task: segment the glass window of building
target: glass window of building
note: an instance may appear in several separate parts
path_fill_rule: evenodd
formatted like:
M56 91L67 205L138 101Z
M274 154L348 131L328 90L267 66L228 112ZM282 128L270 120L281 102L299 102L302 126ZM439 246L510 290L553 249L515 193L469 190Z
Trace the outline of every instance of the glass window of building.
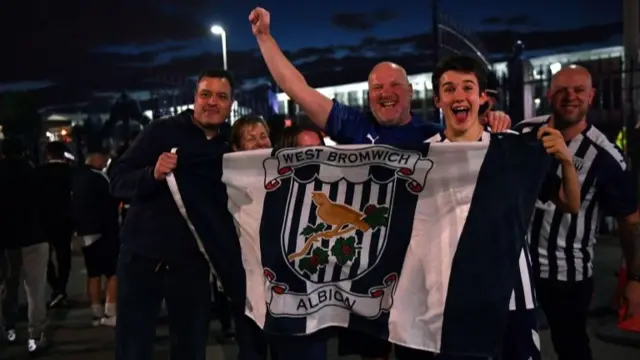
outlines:
M347 101L348 105L353 106L361 105L360 104L360 102L358 98L358 92L356 91L349 91L347 94Z

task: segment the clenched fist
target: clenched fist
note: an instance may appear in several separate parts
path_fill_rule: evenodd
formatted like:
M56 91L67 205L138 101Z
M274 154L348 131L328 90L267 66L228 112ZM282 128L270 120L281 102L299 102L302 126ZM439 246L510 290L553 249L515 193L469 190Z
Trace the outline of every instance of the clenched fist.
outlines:
M177 162L177 154L169 152L163 152L158 159L154 169L154 178L157 180L164 180L168 174L172 172L176 168Z
M249 21L251 25L254 36L262 36L270 34L270 13L266 10L262 8L258 7L251 12L249 16Z
M537 133L537 137L541 140L547 153L555 157L560 163L572 163L573 156L567 146L563 136L560 131L551 127L545 125L540 128Z

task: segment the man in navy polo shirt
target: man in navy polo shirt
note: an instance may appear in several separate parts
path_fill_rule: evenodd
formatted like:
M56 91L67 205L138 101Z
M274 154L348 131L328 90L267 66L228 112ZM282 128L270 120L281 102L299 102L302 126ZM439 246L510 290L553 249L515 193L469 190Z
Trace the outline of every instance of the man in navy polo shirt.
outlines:
M434 123L424 123L418 117L411 114L411 101L413 94L413 89L403 68L396 64L384 61L373 68L368 79L370 112L364 112L332 100L308 85L303 76L284 55L270 32L270 14L265 9L255 8L248 17L260 49L269 71L280 88L303 109L313 122L327 133L337 144L383 144L401 147L410 147L419 146L427 139L441 131L441 127ZM348 353L355 353L369 359L387 359L390 347L388 342L351 332L346 332L350 339L344 343L349 343L353 349L344 350ZM490 112L487 117L488 124L495 132L500 132L510 127L511 122L508 116L500 112Z

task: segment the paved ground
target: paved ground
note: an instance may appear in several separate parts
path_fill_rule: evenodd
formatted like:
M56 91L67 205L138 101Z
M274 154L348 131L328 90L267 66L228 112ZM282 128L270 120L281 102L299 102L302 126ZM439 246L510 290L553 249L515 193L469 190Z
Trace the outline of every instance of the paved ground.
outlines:
M81 257L75 257L73 267L74 269L70 283L70 292L73 302L69 308L54 311L51 315L52 333L52 340L55 346L42 358L49 360L109 360L114 359L113 351L114 341L113 330L106 328L92 328L89 324L91 315L84 305L84 275ZM609 309L616 280L613 274L619 264L620 248L610 239L605 239L599 243L596 254L596 286L597 290L594 302L594 311L590 323L595 360L640 360L640 334L622 334L614 328L615 320ZM220 334L218 322L212 322L212 334L208 349L208 360L235 360L237 352L234 344L222 344L216 340ZM156 346L156 359L168 359L168 331L166 325L160 320L158 327ZM22 342L17 346L0 349L0 360L18 360L27 358L26 347ZM542 338L543 360L557 360L550 345L548 330L543 323ZM336 342L332 341L329 346L330 352L329 360L338 359ZM614 344L611 340L629 345L625 346ZM25 336L25 328L21 327L21 335ZM356 360L356 357L349 357L344 360ZM608 341L601 341L604 337Z

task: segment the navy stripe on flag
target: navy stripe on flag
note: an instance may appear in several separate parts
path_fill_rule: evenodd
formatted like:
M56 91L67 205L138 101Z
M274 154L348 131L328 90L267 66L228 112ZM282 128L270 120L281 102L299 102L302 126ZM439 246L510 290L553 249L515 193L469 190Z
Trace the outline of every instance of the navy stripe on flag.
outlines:
M512 135L493 135L478 176L470 207L453 260L444 312L441 349L442 353L491 357L497 356L502 342L513 285L519 275L518 261L534 206L551 161L534 134ZM496 226L501 223L504 227ZM475 297L470 301L469 296Z

